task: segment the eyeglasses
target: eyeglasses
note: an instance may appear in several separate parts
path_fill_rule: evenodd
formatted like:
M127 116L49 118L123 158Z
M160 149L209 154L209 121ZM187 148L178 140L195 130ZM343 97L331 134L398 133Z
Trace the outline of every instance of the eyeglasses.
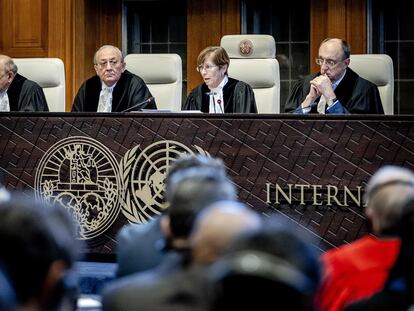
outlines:
M321 66L325 63L328 67L333 67L342 62L346 60L337 61L330 59L316 58L315 61L316 64L320 66Z
M121 62L117 60L109 60L107 61L103 61L98 63L97 66L102 69L102 68L106 68L108 64L109 64L111 68L116 66Z
M203 70L210 71L212 71L213 68L218 67L217 65L200 65L196 67L197 71L200 72Z

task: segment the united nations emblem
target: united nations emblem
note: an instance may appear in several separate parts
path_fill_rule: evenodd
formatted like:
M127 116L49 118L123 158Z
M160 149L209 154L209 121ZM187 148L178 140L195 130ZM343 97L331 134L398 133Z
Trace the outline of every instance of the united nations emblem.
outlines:
M41 160L35 176L35 191L38 198L48 203L62 205L75 218L78 225L78 238L86 240L99 236L111 226L119 214L120 189L123 188L119 173L118 163L109 149L94 139L79 136L64 139L52 146L45 154Z
M120 170L123 175L123 182L126 186L126 190L124 196L124 201L122 205L122 212L129 222L134 223L145 223L156 215L161 214L168 206L163 197L164 185L169 166L180 156L185 153L194 153L190 148L178 142L169 140L165 140L154 143L147 147L139 154L137 146L127 152L120 163ZM208 154L197 146L194 147L200 153Z
M246 40L242 40L239 44L239 51L240 55L245 57L250 56L253 52L253 44L250 40L244 39Z

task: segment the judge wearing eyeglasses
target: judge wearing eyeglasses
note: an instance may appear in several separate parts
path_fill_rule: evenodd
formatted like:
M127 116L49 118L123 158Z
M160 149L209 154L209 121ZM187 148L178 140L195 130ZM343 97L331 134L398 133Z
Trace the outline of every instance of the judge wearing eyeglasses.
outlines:
M124 69L126 65L121 51L117 47L110 45L104 45L95 52L94 59L94 68L97 74L90 78L83 83L79 89L72 107L72 111L77 112L113 112L138 111L143 108L148 109L157 109L156 104L145 82L138 76Z
M197 70L201 75L205 83L200 84L192 90L181 110L199 110L206 113L257 113L257 109L253 90L247 83L229 77L227 71L230 63L230 59L226 51L221 47L208 47L199 53L197 60Z
M379 93L376 85L361 77L350 68L348 67L350 63L350 47L346 41L336 38L330 38L323 40L319 48L319 55L315 61L320 67L320 72L306 76L298 81L293 87L285 105L285 112L304 113L335 114L384 114L384 112Z

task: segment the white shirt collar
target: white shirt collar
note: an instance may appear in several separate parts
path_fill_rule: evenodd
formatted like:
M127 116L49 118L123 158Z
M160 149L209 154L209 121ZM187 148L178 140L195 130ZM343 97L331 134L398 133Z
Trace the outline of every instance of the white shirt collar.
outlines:
M344 77L346 73L346 70L345 70L341 77L337 80L332 83L332 87L334 91L336 88L342 80Z
M108 87L110 86L107 86L102 80L101 85L101 91L105 89L106 88L107 88L112 92L117 83L116 81L112 86Z

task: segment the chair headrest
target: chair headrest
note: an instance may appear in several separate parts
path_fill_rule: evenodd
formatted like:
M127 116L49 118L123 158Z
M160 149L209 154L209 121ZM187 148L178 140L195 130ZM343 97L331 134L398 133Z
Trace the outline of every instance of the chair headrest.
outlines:
M126 69L138 75L148 84L160 84L180 82L182 78L180 75L182 70L181 57L177 54L129 54L125 57Z
M391 57L385 54L354 54L350 56L350 68L357 72L361 76L379 86L384 86L388 84L393 83L393 63Z
M12 60L14 61L18 68L18 73L27 78L31 80L35 81L43 88L47 88L60 86L65 84L65 80L64 65L61 59L55 58L16 58Z
M276 47L274 38L270 35L256 35L247 34L243 35L226 35L222 37L220 45L226 50L230 58L275 58L276 54Z

